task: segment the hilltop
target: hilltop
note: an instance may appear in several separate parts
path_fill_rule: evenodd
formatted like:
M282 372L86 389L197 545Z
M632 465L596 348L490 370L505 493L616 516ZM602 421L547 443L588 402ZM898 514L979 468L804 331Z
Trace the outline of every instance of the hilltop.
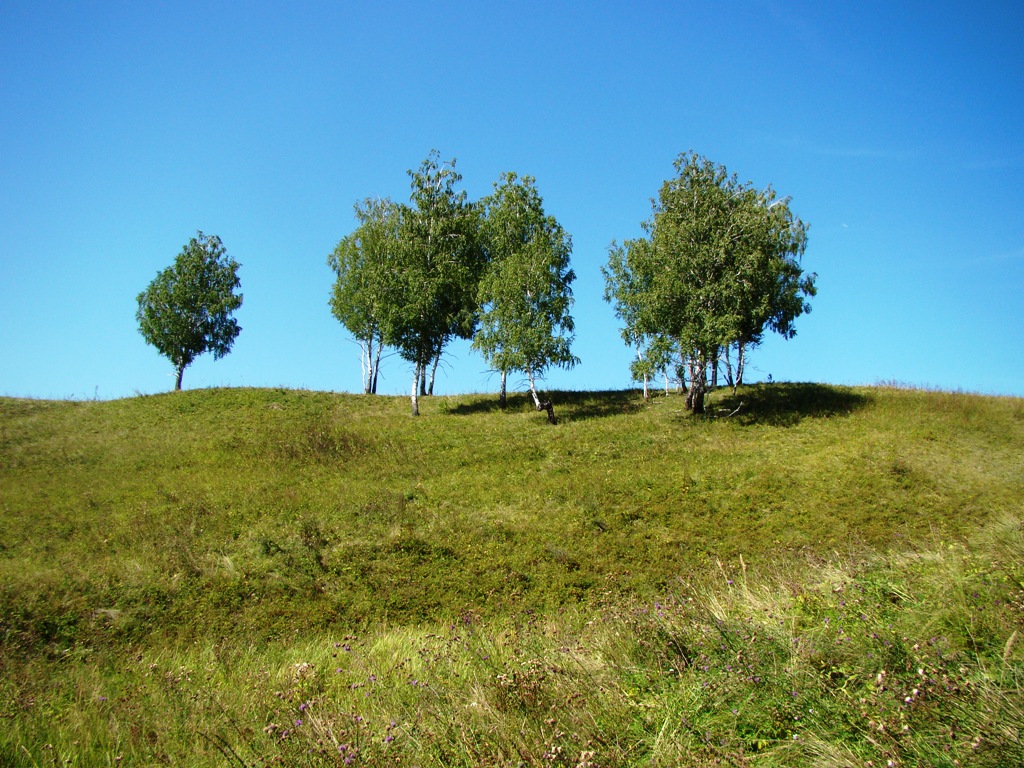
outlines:
M1017 532L1024 515L1024 400L885 388L847 388L808 384L770 384L715 392L705 419L684 412L682 397L660 395L645 404L637 392L552 393L560 423L552 427L523 395L501 410L490 394L426 398L419 419L408 417L406 399L271 389L216 389L94 403L0 399L0 598L3 608L4 717L18 726L0 748L5 763L17 762L62 734L66 756L78 724L42 726L23 699L30 695L60 714L78 710L81 679L48 700L35 675L79 675L90 663L109 668L130 657L166 659L186 648L216 648L235 661L262 657L270 677L286 674L273 662L293 644L366 634L421 643L425 626L491 626L490 644L530 616L562 633L597 616L618 616L626 633L638 605L688 606L694 595L732 589L755 573L764 585L785 574L796 596L831 568L870 569L873 562L931 548L967 552L993 530ZM281 739L264 736L253 721L230 739L214 727L201 765L250 748L237 762L256 762L261 739L268 754L286 755ZM109 741L103 719L89 726L95 757L128 748L138 762L173 754L182 744L136 734ZM1007 640L1021 614L1004 614L1011 598L999 592L1000 617L990 628L994 654L1016 659ZM733 729L728 754L777 746L782 737L743 738ZM565 764L603 748L591 732L565 753ZM627 714L648 762L661 754L634 714ZM619 743L594 765L640 763ZM188 704L181 702L155 716L193 722ZM503 763L494 744L465 764ZM1004 559L989 569L1002 574L1006 590L1019 575ZM534 698L547 700L551 672L535 681ZM325 707L323 688L299 696ZM407 752L430 764L438 751ZM676 669L700 655L689 645ZM534 705L517 699L523 718Z

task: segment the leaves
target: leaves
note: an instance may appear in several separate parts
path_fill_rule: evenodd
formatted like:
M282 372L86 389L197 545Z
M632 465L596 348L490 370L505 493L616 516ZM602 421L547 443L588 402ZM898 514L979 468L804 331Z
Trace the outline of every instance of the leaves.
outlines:
M474 318L476 285L483 263L483 255L479 245L477 208L466 201L465 192L455 190L462 177L454 170L454 160L443 166L438 164L438 153L434 150L416 172L410 171L412 205L402 207L394 267L395 281L395 316L387 341L396 347L404 359L418 366L424 366L441 353L448 340L455 336L468 338L471 334Z
M646 376L667 366L674 354L689 357L698 375L693 384L703 387L703 372L716 361L720 350L734 344L757 344L767 328L792 338L795 318L809 311L807 299L815 294L814 275L804 275L799 261L806 246L807 225L791 212L788 199L778 199L770 186L760 191L705 158L692 152L679 156L674 164L678 176L663 183L649 219L643 226L649 237L612 244L604 274L606 282L605 298L624 322L623 339L639 349L633 375Z
M243 297L234 291L241 286L237 271L240 265L228 256L220 238L197 232L176 258L174 264L160 272L147 289L137 296L138 308L136 315L143 338L172 362L178 375L176 387L180 389L182 372L200 355L209 351L218 359L228 354L241 329L231 314L241 306Z
M337 273L330 300L332 313L361 345L363 357L364 391L374 393L381 349L391 335L396 321L395 300L396 284L394 267L398 257L403 209L389 199L368 199L354 206L359 225L355 231L341 240L328 259L328 265Z
M518 370L537 375L550 366L572 367L579 361L571 352L574 324L570 311L573 304L571 286L576 276L569 265L572 246L570 237L553 217L546 215L533 178L508 172L496 183L494 193L483 201L485 212L483 227L489 262L479 287L480 328L474 337L473 345L495 369L505 373Z

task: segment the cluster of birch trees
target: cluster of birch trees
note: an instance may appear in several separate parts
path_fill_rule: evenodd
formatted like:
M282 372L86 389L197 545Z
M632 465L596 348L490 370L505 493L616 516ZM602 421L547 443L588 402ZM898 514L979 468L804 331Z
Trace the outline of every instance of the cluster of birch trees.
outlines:
M411 175L410 203L370 198L355 206L358 225L328 257L336 276L330 303L333 313L361 346L364 392L375 393L383 349L392 348L413 366L412 413L418 415L418 396L432 393L435 372L449 340L467 338L501 377L500 400L504 403L508 373L525 373L537 408L541 409L536 379L550 366L573 367L578 361L573 352L571 238L545 210L533 178L506 172L494 185L493 193L480 201L468 202L453 161L441 164L436 150ZM807 243L807 227L770 185L762 190L741 182L724 168L691 151L675 159L675 177L663 183L641 237L611 244L603 271L606 299L623 322L622 337L637 353L630 370L648 398L651 377L674 378L687 393L686 407L703 414L706 391L717 384L720 369L734 388L742 383L746 355L770 330L792 338L796 318L809 311L817 275L805 273L800 263Z
M360 345L365 393L376 393L383 350L390 347L413 366L412 414L419 415L418 396L432 394L435 374L447 344L454 338L468 339L501 377L499 400L504 405L509 372L525 373L535 405L555 422L551 403L541 403L536 380L551 366L570 368L579 362L570 349L574 336L570 235L544 209L534 178L507 172L494 184L493 193L479 201L468 201L453 160L443 164L434 150L416 171L409 171L411 191L409 204L369 198L355 205L357 228L341 240L327 260L336 275L330 299L331 311ZM663 183L642 237L611 244L604 272L606 299L623 322L622 339L636 350L630 371L649 397L649 379L659 374L676 379L687 392L687 407L702 414L707 388L716 386L720 365L733 388L742 383L745 355L770 330L792 338L796 318L809 311L817 275L803 273L800 261L806 247L807 227L770 186L760 190L692 151L675 160L676 177ZM186 367L199 355L212 350L216 359L228 353L241 328L232 315L242 304L237 262L228 256L219 238L198 233L137 298L139 329L145 339L174 364L178 390Z
M533 178L506 172L494 185L494 192L480 201L468 201L453 160L443 164L433 150L416 171L409 171L411 192L407 205L386 198L367 199L355 205L357 228L341 240L327 260L336 276L330 299L331 311L360 345L364 393L375 393L384 348L393 349L414 368L411 390L412 414L419 415L418 396L432 394L437 367L448 343L455 338L469 339L501 378L500 399L504 402L508 373L525 373L536 405L542 407L535 381L549 366L571 367L579 361L570 351L574 333L571 285L576 276L570 266L571 238L552 216L547 215Z
M809 298L815 295L815 275L803 273L800 262L807 242L807 225L791 212L788 198L779 198L770 186L762 190L740 181L726 169L691 151L678 157L674 164L678 176L663 183L650 218L643 225L645 236L610 245L608 262L602 269L605 279L605 296L623 323L622 338L637 352L631 368L634 379L643 382L646 398L650 378L659 374L677 379L687 392L686 406L696 412L703 413L705 392L716 383L720 366L724 364L728 381L735 387L742 382L745 355L770 330L792 338L795 318L810 311Z

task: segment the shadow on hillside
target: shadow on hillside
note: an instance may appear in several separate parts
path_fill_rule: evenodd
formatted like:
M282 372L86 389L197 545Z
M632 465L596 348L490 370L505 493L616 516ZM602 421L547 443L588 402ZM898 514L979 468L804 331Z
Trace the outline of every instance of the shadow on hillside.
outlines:
M867 404L869 398L844 387L809 383L772 383L743 386L735 396L726 386L709 393L707 401L707 418L727 418L743 425L764 424L776 426L792 426L804 419L847 415ZM635 413L645 408L640 390L631 389L588 392L566 391L541 392L541 397L552 401L557 418L561 421L573 421ZM447 412L454 415L470 415L502 411L496 395L453 407ZM505 410L510 413L535 410L529 393L508 394ZM684 395L672 395L681 410ZM662 395L655 389L653 399L661 399ZM691 416L687 411L681 411L685 418Z
M797 424L804 418L815 418L847 415L867 404L869 398L846 387L807 383L763 383L744 387L734 396L728 388L721 388L710 396L709 415L716 417L725 417L740 407L739 412L731 418L743 424L767 424L775 426L789 426Z
M559 420L579 420L617 415L639 411L644 405L638 390L610 390L593 392L559 391L541 392L541 398L552 402L556 416ZM502 410L496 397L460 404L450 409L449 413L457 415L468 415L493 412ZM504 411L515 412L534 409L532 398L529 394L517 393L508 395Z
M644 405L641 393L637 390L609 390L592 392L557 391L548 394L556 408L562 407L566 419L579 420L612 416L636 412L642 409Z

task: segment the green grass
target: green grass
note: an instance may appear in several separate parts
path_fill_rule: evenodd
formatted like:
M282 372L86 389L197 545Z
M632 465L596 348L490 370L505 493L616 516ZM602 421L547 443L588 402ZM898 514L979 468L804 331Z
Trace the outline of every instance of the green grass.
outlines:
M1021 677L1024 670L1024 400L935 392L775 383L714 394L706 420L685 413L681 396L657 397L647 406L636 392L552 393L560 423L553 427L521 396L500 410L491 396L425 398L414 420L404 399L279 390L206 390L107 402L0 401L0 765L215 764L610 765L1005 765L1023 762Z

